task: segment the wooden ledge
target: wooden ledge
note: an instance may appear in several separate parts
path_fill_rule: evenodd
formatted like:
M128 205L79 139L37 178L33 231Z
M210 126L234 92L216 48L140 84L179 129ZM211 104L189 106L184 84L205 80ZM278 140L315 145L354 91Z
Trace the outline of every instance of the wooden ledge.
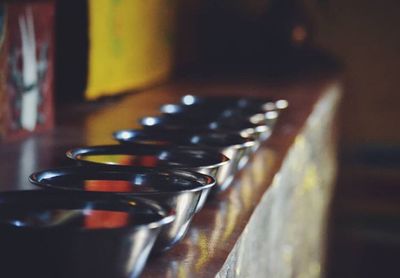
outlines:
M272 277L289 277L287 272L304 274L306 265L312 273L321 273L321 253L313 243L309 252L318 252L307 257L312 259L312 263L308 265L295 257L299 255L298 244L301 239L310 240L302 234L309 224L316 242L320 243L324 211L330 195L329 191L321 188L328 188L333 178L335 168L333 151L334 141L330 139L333 128L333 117L340 94L340 83L335 79L325 77L301 82L294 82L279 86L273 86L260 82L189 82L174 83L123 97L119 99L98 103L88 103L66 109L59 118L61 119L54 131L34 136L23 141L2 145L0 152L2 159L0 170L1 190L22 189L33 188L27 181L28 174L42 169L64 165L71 163L64 158L64 154L67 149L81 145L113 143L111 133L118 129L138 127L137 119L143 116L155 114L161 104L177 101L180 95L190 92L244 95L249 96L286 98L289 102L289 108L282 114L271 137L237 178L235 184L226 192L207 203L204 209L196 216L186 237L179 245L161 256L150 258L144 271L143 277L211 277L217 275L221 277L263 277L273 270L280 274ZM309 222L301 223L295 220L295 230L278 219L293 221L290 209L294 210L292 216L304 217L296 212L308 205L295 196L309 196L307 191L319 196L304 199L312 202L320 200L322 204L309 204L313 208L317 208L314 222L307 217L303 218ZM258 268L246 268L246 252L261 250L247 256ZM276 178L281 175L293 175L297 180ZM297 181L302 191L287 190L294 187ZM321 164L331 169L321 174ZM290 233L297 231L298 235L288 234L283 230L290 227ZM290 169L297 163L301 163L297 170ZM260 244L263 238L270 243L266 245ZM288 199L288 206L285 210L284 199ZM264 254L263 257L254 257L254 254ZM256 213L264 210L271 214ZM256 239L246 246L250 238ZM287 268L279 272L276 267ZM298 156L305 155L307 159L303 160ZM300 262L304 263L305 267L299 266ZM310 212L306 208L303 213ZM297 236L299 240L291 240ZM253 234L257 230L257 236Z

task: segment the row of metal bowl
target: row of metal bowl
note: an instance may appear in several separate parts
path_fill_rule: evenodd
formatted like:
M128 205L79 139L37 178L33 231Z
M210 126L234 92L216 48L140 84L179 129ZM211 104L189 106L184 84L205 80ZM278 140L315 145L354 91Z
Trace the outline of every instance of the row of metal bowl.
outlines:
M251 156L269 136L281 110L288 106L285 100L269 101L240 97L200 97L186 94L178 104L167 104L160 107L161 115L141 118L143 129L119 130L112 135L122 144L76 148L67 152L67 157L77 162L76 166L41 171L30 176L30 181L47 190L37 191L11 192L0 194L0 245L0 258L14 277L25 277L34 273L34 277L135 277L139 276L150 252L157 254L171 248L183 238L189 227L193 217L205 204L210 195L224 191L229 187L237 174L246 164ZM25 267L17 267L22 261Z

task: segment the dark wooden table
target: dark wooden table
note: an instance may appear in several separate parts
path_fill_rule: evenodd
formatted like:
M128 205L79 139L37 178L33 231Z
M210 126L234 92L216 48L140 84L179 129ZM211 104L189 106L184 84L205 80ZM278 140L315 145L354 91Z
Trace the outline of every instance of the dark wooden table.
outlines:
M239 237L243 237L244 231L263 196L268 192L273 179L277 177L291 149L304 131L307 122L320 101L332 90L339 92L339 81L334 75L314 77L272 85L268 82L252 81L214 81L206 82L192 81L176 82L118 98L59 108L57 127L53 131L36 135L24 140L0 145L1 166L0 171L0 190L30 189L34 187L26 180L30 173L46 168L72 164L64 156L65 151L70 148L83 145L113 143L111 133L117 129L138 127L137 118L156 113L161 104L176 101L180 95L190 92L200 93L227 94L266 97L276 97L288 99L290 106L281 116L271 137L237 178L235 184L228 191L207 203L205 207L194 219L189 232L183 241L169 252L157 257L150 258L142 277L211 277L220 272L238 241ZM294 273L304 271L293 266ZM224 277L230 271L218 274ZM274 254L275 250L271 249L269 253Z

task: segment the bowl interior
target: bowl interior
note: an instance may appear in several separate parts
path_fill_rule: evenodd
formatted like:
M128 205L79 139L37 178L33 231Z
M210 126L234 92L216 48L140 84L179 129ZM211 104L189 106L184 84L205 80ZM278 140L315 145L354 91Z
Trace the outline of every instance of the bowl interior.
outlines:
M126 193L135 194L146 194L168 192L180 192L193 190L197 190L214 182L212 178L204 175L185 171L149 171L144 169L130 170L128 171L124 170L99 169L98 167L84 166L82 167L75 167L55 169L36 173L30 176L30 180L37 185L50 188L67 189L73 189L81 191Z
M162 220L165 216L165 212L138 200L134 201L125 201L104 196L83 194L70 192L61 194L60 193L44 191L27 191L23 192L17 192L9 194L5 193L0 194L0 226L18 229L66 229L70 230L93 229L114 229L148 224Z
M235 117L229 117L227 118L223 118L217 121L210 123L210 128L214 130L225 130L238 131L246 129L258 129L260 130L264 128L267 128L265 123L256 123L249 121L251 120L247 118Z
M167 167L189 169L187 168L208 167L215 167L225 163L229 160L225 156L216 151L207 149L187 147L168 147L143 144L136 144L132 145L116 145L89 147L75 149L67 152L67 156L72 159L100 164L105 164L129 166L153 167Z
M240 147L241 146L246 146L255 142L250 138L245 138L238 134L232 133L215 132L213 133L194 135L190 138L191 144L199 144L212 147L216 147L223 148L236 146Z
M201 117L184 113L178 113L176 114L165 114L158 116L152 116L143 118L139 121L142 126L146 128L160 128L171 129L180 129L184 128L192 130L195 130L199 128L206 128L210 122L216 119L216 117L207 115L208 116Z
M162 145L167 146L171 145L171 141L175 141L180 139L180 137L176 138L171 133L171 131L165 130L150 130L133 129L129 130L122 130L114 132L113 135L114 139L122 143L132 143L134 142L143 144L154 145Z
M222 109L228 108L232 108L237 107L239 102L245 98L230 96L202 96L190 95L186 95L181 98L181 103L185 105L192 106L205 106Z
M160 111L166 116L193 118L195 120L198 118L205 120L212 120L218 118L222 114L228 109L232 109L229 107L220 107L216 106L196 105L172 104L166 104L160 108Z
M161 145L194 145L217 148L224 148L233 146L248 145L254 140L240 136L239 134L231 133L216 132L212 131L196 133L188 130L171 131L165 130L122 130L114 133L114 138L123 143L157 144L156 142L160 142Z
M253 110L251 109L260 110L260 109L267 110L272 110L277 109L276 105L274 100L268 99L253 98L249 97L237 96L202 96L190 95L186 95L181 98L181 104L194 107L207 107L210 109L236 109L234 108L246 109Z

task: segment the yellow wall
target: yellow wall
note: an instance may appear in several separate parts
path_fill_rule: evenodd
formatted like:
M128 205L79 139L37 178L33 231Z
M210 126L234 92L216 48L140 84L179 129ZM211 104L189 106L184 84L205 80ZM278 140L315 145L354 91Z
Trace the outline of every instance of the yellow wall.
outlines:
M87 99L93 99L101 96L114 94L132 89L142 88L167 78L172 68L174 32L174 1L158 0L89 0L89 65L88 84L86 93Z

